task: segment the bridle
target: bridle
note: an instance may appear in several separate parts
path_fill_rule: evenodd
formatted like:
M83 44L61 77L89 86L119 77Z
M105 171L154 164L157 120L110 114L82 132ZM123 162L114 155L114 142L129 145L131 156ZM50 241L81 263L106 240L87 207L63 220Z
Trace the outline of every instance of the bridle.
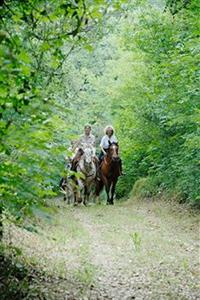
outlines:
M106 159L107 158L109 158L111 162L114 161L115 161L111 154L110 153L111 148L113 145L117 147L118 150L118 145L114 144L111 144L109 148L107 153L104 158L104 163L108 165L109 164ZM118 156L118 153L117 154Z

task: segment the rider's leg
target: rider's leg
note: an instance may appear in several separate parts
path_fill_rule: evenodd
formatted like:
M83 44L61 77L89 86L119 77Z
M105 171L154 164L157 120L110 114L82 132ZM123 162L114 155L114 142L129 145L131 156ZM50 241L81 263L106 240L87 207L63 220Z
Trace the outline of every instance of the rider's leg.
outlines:
M101 170L101 164L103 160L104 156L104 153L101 151L100 155L99 153L97 168L97 180L100 181L101 179L101 173L100 168Z

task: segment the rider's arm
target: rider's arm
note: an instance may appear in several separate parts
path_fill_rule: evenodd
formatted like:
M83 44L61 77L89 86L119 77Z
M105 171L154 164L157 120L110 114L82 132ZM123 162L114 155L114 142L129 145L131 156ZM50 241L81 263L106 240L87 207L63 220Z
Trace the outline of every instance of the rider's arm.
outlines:
M96 141L95 136L92 136L92 140L91 143L93 147L96 147Z
M102 151L104 154L105 156L106 153L104 149L104 147L105 135L101 140L100 147Z
M100 147L102 151L104 154L105 156L106 154L106 153L103 147L100 145Z
M92 136L92 140L91 143L93 155L94 157L96 154L96 141L95 136Z

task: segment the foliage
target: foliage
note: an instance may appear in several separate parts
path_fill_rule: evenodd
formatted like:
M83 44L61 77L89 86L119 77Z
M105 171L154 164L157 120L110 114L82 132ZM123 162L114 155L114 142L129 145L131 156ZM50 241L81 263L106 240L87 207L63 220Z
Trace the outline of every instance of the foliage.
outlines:
M151 195L163 191L174 192L184 199L193 203L199 202L199 178L198 174L199 154L199 139L198 126L199 118L198 91L198 34L199 22L197 1L167 1L162 5L157 5L155 1L89 1L33 1L2 1L0 8L1 13L0 48L1 57L0 92L0 196L0 211L6 208L19 218L25 213L29 213L41 200L56 194L59 180L64 168L64 155L71 139L75 139L82 129L83 124L90 121L99 142L105 124L115 123L126 175L120 180L117 191L118 198L128 194L137 180L142 180L144 189L146 183Z
M123 157L128 176L122 181L119 192L120 196L125 192L124 186L128 187L127 192L131 189L131 183L142 177L146 177L146 184L152 183L152 192L165 191L179 193L182 199L196 203L200 201L199 178L199 149L200 145L198 124L199 120L198 81L198 58L199 54L198 37L199 20L198 15L198 1L194 1L187 5L187 10L181 10L174 19L169 13L163 13L151 7L145 8L138 13L136 18L130 17L129 21L125 27L123 40L126 50L132 53L128 71L129 77L119 89L119 95L114 98L114 107L116 107L116 123L123 149ZM119 106L124 107L122 111ZM156 187L153 183L157 182Z
M0 171L0 189L1 199L0 206L8 209L19 217L25 213L29 213L32 205L36 205L38 201L46 197L55 195L55 189L58 185L59 179L63 171L64 159L64 152L69 144L69 140L73 135L74 120L70 117L80 103L71 104L71 95L76 90L68 84L70 78L64 71L71 68L73 62L69 62L69 58L73 51L80 48L91 49L90 43L95 39L99 39L103 33L103 24L110 10L114 12L119 9L122 1L113 1L111 6L109 1L104 0L93 3L89 1L30 1L2 1L0 6L1 14L0 48L2 65L0 77L1 84L0 93L0 138L1 142L0 153L1 166ZM69 87L63 87L65 83Z

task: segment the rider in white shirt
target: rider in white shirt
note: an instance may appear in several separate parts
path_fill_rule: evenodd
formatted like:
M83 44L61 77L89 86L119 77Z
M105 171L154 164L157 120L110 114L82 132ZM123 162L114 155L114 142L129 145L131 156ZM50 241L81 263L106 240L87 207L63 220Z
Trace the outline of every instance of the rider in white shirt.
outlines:
M101 151L100 155L99 156L100 162L103 158L105 154L106 156L107 151L109 147L109 142L112 143L116 143L118 142L116 136L114 134L114 129L113 127L109 125L110 126L106 126L105 130L104 128L105 135L102 137L100 145Z
M109 142L111 143L115 142L113 143L117 143L118 142L116 136L114 134L110 136L106 134L106 135L103 136L100 144L101 149L104 154L106 154L106 151L109 147Z
M105 135L102 137L100 145L101 151L100 156L99 154L99 159L100 163L100 165L109 148L109 143L118 143L118 141L114 133L114 128L110 125L108 126L106 126L105 130L104 128ZM122 176L122 170L121 159L120 162L121 174Z

